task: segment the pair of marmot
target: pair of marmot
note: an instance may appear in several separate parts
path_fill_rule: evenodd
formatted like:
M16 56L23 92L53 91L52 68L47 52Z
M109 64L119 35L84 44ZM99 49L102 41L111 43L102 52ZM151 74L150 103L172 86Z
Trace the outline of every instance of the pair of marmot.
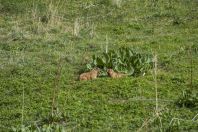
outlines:
M100 70L101 69L95 68L97 69L94 69L89 72L83 73L81 74L79 79L82 80L91 80L96 79ZM107 71L108 75L112 78L119 78L125 76L126 76L126 74L118 73L113 71L113 69L108 69Z

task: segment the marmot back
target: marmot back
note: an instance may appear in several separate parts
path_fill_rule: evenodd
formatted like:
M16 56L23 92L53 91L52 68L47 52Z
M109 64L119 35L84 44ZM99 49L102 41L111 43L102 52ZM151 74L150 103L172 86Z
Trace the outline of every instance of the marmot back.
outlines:
M94 69L89 72L83 73L82 73L79 78L81 80L92 80L97 78L99 71L99 69Z

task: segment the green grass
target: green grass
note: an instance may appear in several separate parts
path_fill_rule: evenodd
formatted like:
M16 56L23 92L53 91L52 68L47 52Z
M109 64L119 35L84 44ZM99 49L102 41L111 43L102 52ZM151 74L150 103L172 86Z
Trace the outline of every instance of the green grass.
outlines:
M31 124L35 121L39 121L50 114L54 87L58 87L59 91L57 100L58 104L58 108L66 117L67 129L75 131L137 131L147 119L153 119L153 114L155 114L155 83L151 71L143 77L128 77L120 79L100 78L93 81L78 81L78 76L85 68L85 64L90 61L93 54L99 54L105 51L106 41L106 36L108 37L109 49L115 49L124 46L140 49L152 53L156 52L158 56L158 74L157 78L159 102L159 107L161 110L162 128L160 128L159 120L155 120L147 124L141 131L166 131L170 129L169 124L173 117L183 119L178 126L176 125L170 130L175 131L192 131L198 129L197 122L189 122L197 113L198 107L192 108L180 108L175 105L174 101L178 99L183 90L190 88L190 57L187 50L191 45L198 45L198 4L196 0L190 0L171 1L169 0L149 2L148 0L130 0L122 1L120 8L107 0L93 0L63 1L50 3L50 0L41 1L25 0L0 0L0 93L0 131L9 131L12 126L15 127L21 124L22 99L23 89L24 87L24 124L27 125ZM198 54L193 52L192 56L193 60L193 87L195 91L198 87ZM56 75L60 58L62 59L62 68L59 82L55 84L57 82ZM79 20L77 24L80 28L77 36L73 35L74 22L78 18Z

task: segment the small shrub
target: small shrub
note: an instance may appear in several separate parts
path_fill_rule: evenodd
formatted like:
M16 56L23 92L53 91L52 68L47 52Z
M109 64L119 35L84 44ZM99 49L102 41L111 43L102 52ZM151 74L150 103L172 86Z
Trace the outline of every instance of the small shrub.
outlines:
M184 107L191 108L198 106L198 93L194 91L190 90L184 90L183 93L176 102L176 105L180 107Z
M142 75L152 68L153 63L152 56L148 54L146 54L140 53L129 48L124 48L124 47L117 50L111 50L107 53L103 53L103 54L99 56L95 55L93 56L92 61L91 63L87 64L87 70L90 70L94 68L94 67L98 67L102 70L100 75L106 75L106 70L110 68L118 72L121 72L126 73L126 74L135 76Z

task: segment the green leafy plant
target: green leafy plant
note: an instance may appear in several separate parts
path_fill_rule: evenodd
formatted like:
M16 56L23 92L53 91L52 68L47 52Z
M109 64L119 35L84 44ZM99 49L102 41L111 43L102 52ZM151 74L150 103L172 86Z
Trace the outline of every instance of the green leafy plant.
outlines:
M87 70L90 70L96 67L100 68L101 70L100 75L104 76L105 74L106 76L106 70L110 68L118 72L121 72L129 75L136 76L145 74L148 70L152 68L153 62L152 57L151 55L138 52L129 48L127 48L123 47L117 50L111 50L107 53L102 53L102 55L93 55L93 57L91 63L87 64Z
M180 107L185 107L190 108L198 106L198 93L196 92L191 91L193 90L184 90L182 96L180 97L179 98L176 102L176 106L177 105Z

